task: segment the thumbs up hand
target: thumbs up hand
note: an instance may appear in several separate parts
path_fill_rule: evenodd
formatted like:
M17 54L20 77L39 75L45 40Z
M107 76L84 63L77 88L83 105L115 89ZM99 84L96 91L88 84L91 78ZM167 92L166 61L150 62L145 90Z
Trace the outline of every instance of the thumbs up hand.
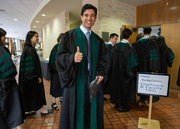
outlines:
M80 63L82 61L83 55L80 51L80 49L81 48L77 47L77 52L75 53L74 60L75 63Z

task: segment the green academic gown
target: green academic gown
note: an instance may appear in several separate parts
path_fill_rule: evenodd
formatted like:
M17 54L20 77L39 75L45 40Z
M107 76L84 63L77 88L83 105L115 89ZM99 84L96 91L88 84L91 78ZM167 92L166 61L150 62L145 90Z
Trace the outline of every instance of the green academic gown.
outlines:
M65 33L62 39L59 50L57 55L57 59L56 63L61 85L64 89L63 96L63 100L60 119L60 123L59 128L62 129L104 129L103 118L103 92L102 87L97 91L99 91L95 98L94 98L90 104L89 85L88 80L89 78L87 60L87 41L83 33L80 28L76 28ZM103 76L105 82L106 78L109 68L109 61L108 52L105 44L102 39L93 32L92 33L90 39L91 40L92 56L92 64L90 64L93 68L92 73L92 77L90 81L94 80L96 76ZM74 56L77 50L77 46L79 46L80 50L83 54L83 60L79 63L74 63Z

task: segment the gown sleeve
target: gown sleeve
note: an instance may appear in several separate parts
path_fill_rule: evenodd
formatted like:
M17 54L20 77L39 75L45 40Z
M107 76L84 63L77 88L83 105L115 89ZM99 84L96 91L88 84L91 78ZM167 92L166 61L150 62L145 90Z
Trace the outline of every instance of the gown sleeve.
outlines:
M74 61L75 49L75 40L73 38L72 34L70 32L66 32L63 37L61 41L59 50L58 51L56 61L56 65L59 76L60 81L62 88L67 87L68 87L72 86L75 81L76 70L78 63L77 65Z
M103 76L104 78L103 84L104 83L107 81L107 75L109 70L110 64L110 62L108 50L103 40L99 38L98 41L100 43L99 46L99 57L98 64L96 72L96 76Z
M167 55L168 62L167 63L169 67L172 67L172 64L174 60L175 56L173 52L170 48L168 48Z
M136 75L135 66L136 68L138 64L138 60L136 52L134 49L135 48L131 48L125 57L126 57L126 62L127 74L129 78L134 78Z
M25 47L21 57L20 66L20 79L24 82L26 82L36 78L37 79L38 77L42 77L41 73L39 72L40 70L37 63L37 60L35 60L35 56L36 56L38 55L34 55L33 48L31 47Z

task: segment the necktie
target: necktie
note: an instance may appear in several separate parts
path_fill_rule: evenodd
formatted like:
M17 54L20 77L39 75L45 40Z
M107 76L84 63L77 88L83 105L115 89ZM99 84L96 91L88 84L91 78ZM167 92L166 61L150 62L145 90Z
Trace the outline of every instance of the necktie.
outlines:
M91 76L91 69L92 71L91 64L91 48L90 37L90 33L89 30L86 34L87 41L88 45L88 70Z

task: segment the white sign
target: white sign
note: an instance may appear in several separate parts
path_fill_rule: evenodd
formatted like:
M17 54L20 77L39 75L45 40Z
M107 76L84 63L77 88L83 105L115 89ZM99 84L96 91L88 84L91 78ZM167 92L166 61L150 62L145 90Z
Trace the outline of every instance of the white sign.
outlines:
M159 74L151 74L139 73L138 75L137 88L137 92L138 94L153 95L164 96L168 96L169 88L169 80L170 76L169 75Z

